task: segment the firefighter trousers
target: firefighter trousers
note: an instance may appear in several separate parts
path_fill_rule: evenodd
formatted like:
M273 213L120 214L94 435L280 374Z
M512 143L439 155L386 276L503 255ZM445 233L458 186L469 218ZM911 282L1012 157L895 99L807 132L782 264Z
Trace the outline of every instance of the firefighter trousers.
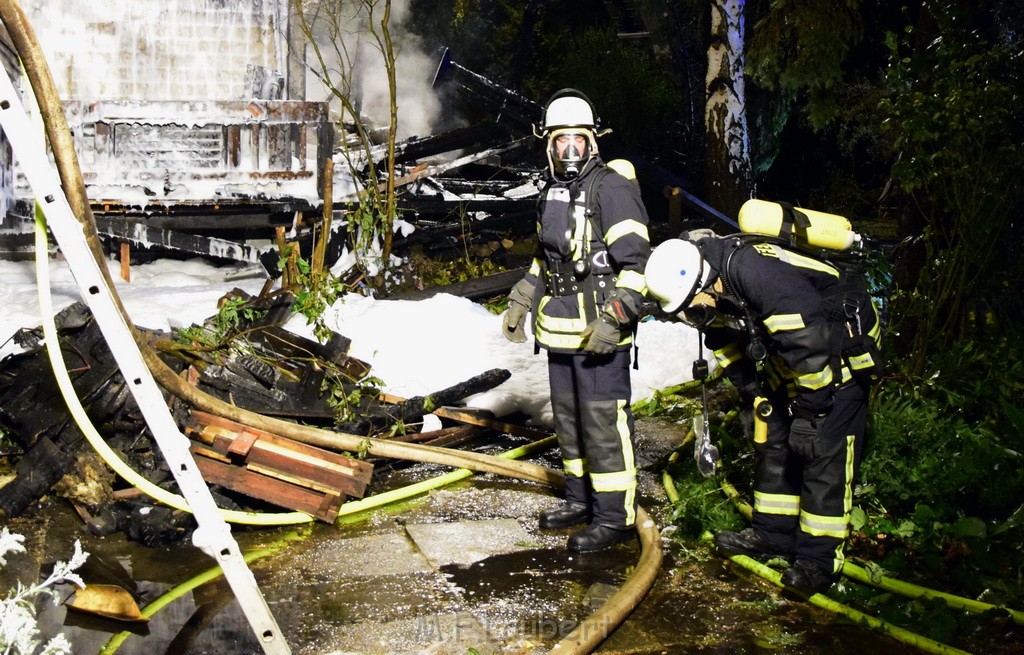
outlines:
M777 552L791 552L798 557L811 560L833 573L839 573L843 563L843 545L848 535L848 524L852 506L853 484L861 458L867 415L867 390L856 382L836 390L832 410L825 419L815 442L806 457L798 454L789 445L790 418L785 416L778 399L771 399L778 420L768 421L768 438L765 444L755 444L756 472L752 525L756 533Z
M565 473L566 499L571 502L584 503L591 508L594 524L617 528L634 526L636 514L636 469L634 457L634 420L629 406L631 395L629 350L624 350L602 357L569 354L549 353L548 362L550 389L554 421Z

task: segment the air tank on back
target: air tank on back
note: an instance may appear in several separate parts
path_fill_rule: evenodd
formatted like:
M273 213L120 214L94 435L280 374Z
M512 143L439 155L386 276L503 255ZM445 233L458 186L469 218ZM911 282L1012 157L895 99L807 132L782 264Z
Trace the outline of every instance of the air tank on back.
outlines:
M813 248L825 248L837 250L847 250L862 241L860 235L853 231L849 220L839 215L795 207L790 208L779 203L757 199L749 199L741 206L738 218L739 227L744 232L791 239L795 237L797 245ZM810 225L805 228L795 223L797 211L809 219Z

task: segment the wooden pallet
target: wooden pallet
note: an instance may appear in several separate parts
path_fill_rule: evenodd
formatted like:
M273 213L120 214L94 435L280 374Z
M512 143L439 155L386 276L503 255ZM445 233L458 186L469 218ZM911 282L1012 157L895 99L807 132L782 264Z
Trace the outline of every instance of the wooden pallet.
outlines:
M191 449L201 472L207 481L272 504L307 513L325 522L333 522L347 497L362 497L373 473L372 464L236 423L227 419L203 412L192 410L184 432L194 441Z

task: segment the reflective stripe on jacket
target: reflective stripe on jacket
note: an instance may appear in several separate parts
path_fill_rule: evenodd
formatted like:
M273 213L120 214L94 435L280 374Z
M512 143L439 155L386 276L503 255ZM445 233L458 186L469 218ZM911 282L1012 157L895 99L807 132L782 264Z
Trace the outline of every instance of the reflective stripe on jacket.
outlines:
M548 186L538 222L538 253L525 279L540 285L544 290L540 301L535 304L536 313L534 334L540 346L553 352L574 353L582 349L581 334L589 322L595 319L608 296L616 289L627 289L639 308L645 290L643 271L650 253L647 214L636 185L597 161L586 169L581 177L571 183L553 182ZM547 287L544 271L557 268L571 274L572 265L585 257L589 262L589 273L578 293L558 296ZM589 181L603 166L606 171L593 187L595 198L588 202ZM625 331L618 347L625 348L632 342L631 332ZM593 217L588 220L587 207L595 207Z
M834 314L829 304L842 301L835 298L835 290L843 281L843 273L832 265L771 243L760 243L738 247L731 264L727 264L736 239L701 239L700 248L715 271L724 272L733 291L748 304L769 354L762 371L768 387L774 390L782 389L804 409L817 412L830 406L834 388L850 381L853 377L848 362L840 360L840 344L836 342ZM706 341L729 378L747 396L756 388L754 367L745 355L750 333L719 321L706 329ZM877 344L881 338L879 316L870 296L863 293L855 310L858 329ZM728 312L731 305L726 297L720 304L720 311ZM869 366L870 362L851 362L855 366Z

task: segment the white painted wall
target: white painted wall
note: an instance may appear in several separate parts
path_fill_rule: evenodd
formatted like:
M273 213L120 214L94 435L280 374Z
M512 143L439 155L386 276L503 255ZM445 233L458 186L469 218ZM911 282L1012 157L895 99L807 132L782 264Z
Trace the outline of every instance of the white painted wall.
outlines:
M60 96L66 100L243 100L253 97L250 80L254 66L287 75L287 31L288 0L24 0L23 6L43 48Z

